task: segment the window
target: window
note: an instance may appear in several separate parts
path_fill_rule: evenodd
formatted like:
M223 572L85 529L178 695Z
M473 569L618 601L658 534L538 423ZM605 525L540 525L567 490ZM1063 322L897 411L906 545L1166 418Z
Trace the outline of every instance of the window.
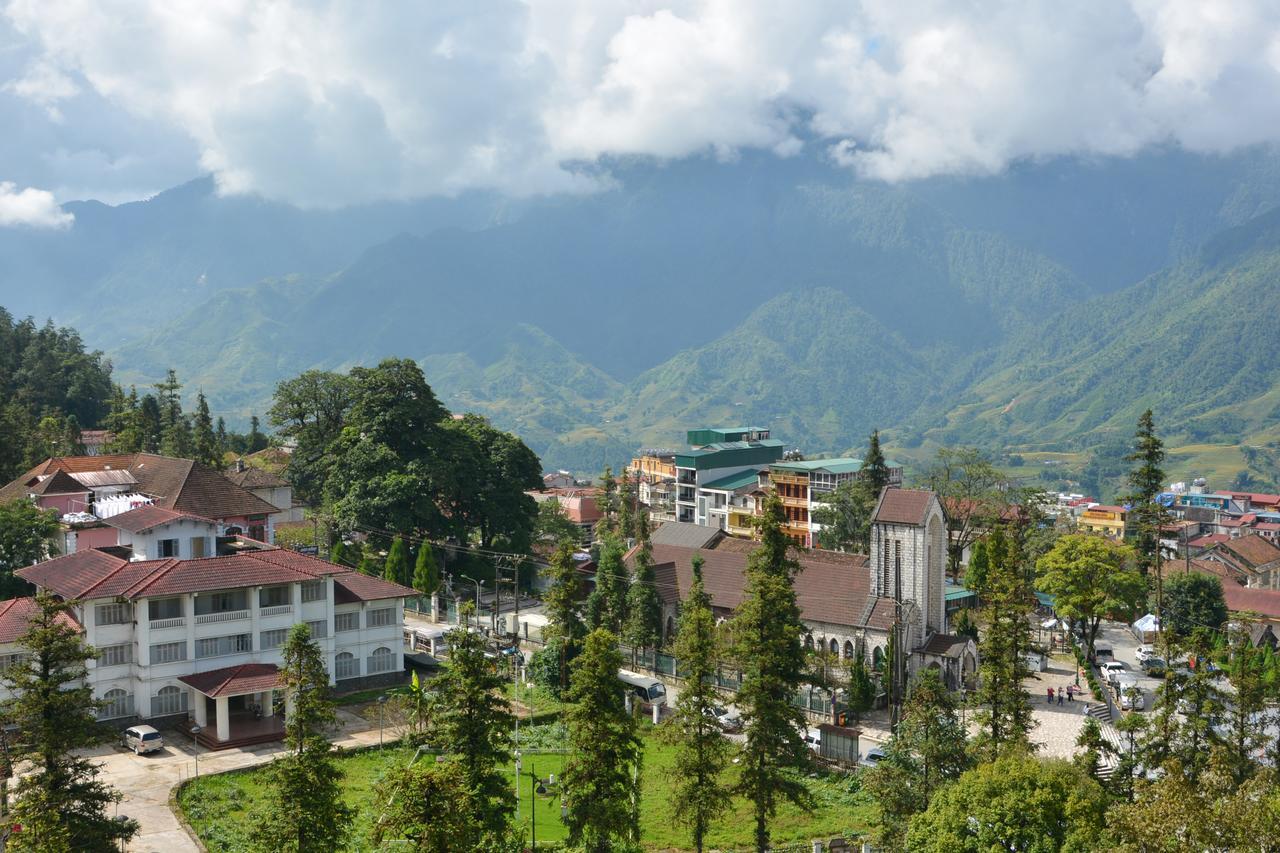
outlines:
M153 621L180 618L184 615L183 599L179 597L171 597L173 598L153 599L148 600L148 607L149 619Z
M252 652L252 639L250 634L239 634L214 638L200 639L196 642L196 659L248 652Z
M197 615L202 615L214 613L239 611L248 609L248 591L244 589L214 592L197 597L195 611Z
M106 704L98 713L98 719L110 719L131 716L133 712L133 697L124 690L117 688L106 692L102 698Z
M10 667L20 663L29 656L25 653L14 653L10 654L0 655L0 673L6 670Z
M373 674L391 671L394 667L394 654L389 648L383 647L379 647L368 657L368 674Z
M191 559L197 559L209 556L207 549L207 537L192 537L190 541L191 543Z
M384 627L394 624L395 618L395 608L382 608L368 611L367 618L367 627Z
M157 664L180 661L185 661L188 657L186 641L150 645L150 664Z
M309 602L325 600L326 596L326 586L325 581L320 580L302 582L301 589L301 599L304 603Z
M280 585L276 586L264 587L259 591L259 606L265 608L286 605L290 603L290 589L288 585Z
M312 639L319 639L327 637L327 620L320 620L316 621L308 621L306 624L310 630Z
M161 558L179 557L178 546L178 539L172 538L170 539L165 539L157 541L158 551L158 557Z
M132 644L119 644L99 648L99 654L97 661L99 667L122 665L132 662Z
M335 680L349 679L360 675L359 660L350 653L346 652L342 652L337 655L335 659Z
M336 632L359 630L359 612L346 612L344 613L335 613L334 618Z
M131 606L126 603L98 604L95 609L95 621L97 625L127 624L132 621Z
M151 698L151 717L184 713L188 710L188 690L172 685L161 688L156 696Z
M260 646L262 650L272 649L281 647L284 643L288 633L288 629L275 629L261 632L260 639Z

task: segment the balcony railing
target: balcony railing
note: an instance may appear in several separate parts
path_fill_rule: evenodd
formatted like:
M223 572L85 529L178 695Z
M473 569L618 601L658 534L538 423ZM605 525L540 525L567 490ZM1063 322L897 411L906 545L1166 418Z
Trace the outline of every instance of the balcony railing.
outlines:
M246 619L250 618L250 611L246 610L239 610L237 611L228 611L197 615L196 618L196 624L204 624L226 622Z
M260 617L267 617L271 616L284 615L292 613L292 605L279 605L261 608L260 613Z
M157 630L170 628L183 627L185 624L185 617L177 617L173 618L150 620L149 625L149 630Z

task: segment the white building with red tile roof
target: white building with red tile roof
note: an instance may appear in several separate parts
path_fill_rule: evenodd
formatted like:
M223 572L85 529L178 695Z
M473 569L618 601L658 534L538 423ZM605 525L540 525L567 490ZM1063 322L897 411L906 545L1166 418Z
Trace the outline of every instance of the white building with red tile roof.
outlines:
M331 684L344 689L398 681L403 672L403 597L417 594L412 589L352 571L317 558L243 539L221 544L238 552L200 558L146 554L138 560L125 548L88 549L33 565L17 572L25 581L75 603L76 619L99 656L88 671L95 695L109 703L102 718L122 721L188 718L203 728L202 741L214 747L252 742L232 731L234 723L263 740L280 735L279 721L258 719L272 717L278 693L270 674L281 662L281 648L292 625L305 622L325 655ZM163 518L148 506L153 517L137 517L126 525L140 534L184 524L213 524L187 515ZM6 615L0 610L0 654L21 652L12 644L22 632L6 631Z

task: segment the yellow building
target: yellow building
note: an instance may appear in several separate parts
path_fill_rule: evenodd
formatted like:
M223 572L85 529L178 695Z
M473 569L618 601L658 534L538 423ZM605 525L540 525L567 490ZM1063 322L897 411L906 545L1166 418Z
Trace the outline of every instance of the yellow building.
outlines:
M1128 518L1129 511L1124 506L1108 505L1096 505L1085 510L1079 518L1079 527L1082 531L1100 534L1117 541L1123 541L1131 532L1131 524Z

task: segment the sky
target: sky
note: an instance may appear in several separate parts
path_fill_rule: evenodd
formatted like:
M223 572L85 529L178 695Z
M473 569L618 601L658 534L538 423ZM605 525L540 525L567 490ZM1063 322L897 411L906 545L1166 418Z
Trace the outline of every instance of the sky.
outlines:
M220 191L321 208L485 190L516 196L591 192L609 184L608 163L628 158L735 157L747 150L826 158L867 180L906 181L940 175L992 175L1019 161L1071 156L1132 156L1155 144L1216 153L1280 138L1280 0L840 0L656 0L437 0L403 3L206 0L0 0L0 227L67 228L75 224L60 203L89 197L112 203L141 198L203 174L213 174Z

